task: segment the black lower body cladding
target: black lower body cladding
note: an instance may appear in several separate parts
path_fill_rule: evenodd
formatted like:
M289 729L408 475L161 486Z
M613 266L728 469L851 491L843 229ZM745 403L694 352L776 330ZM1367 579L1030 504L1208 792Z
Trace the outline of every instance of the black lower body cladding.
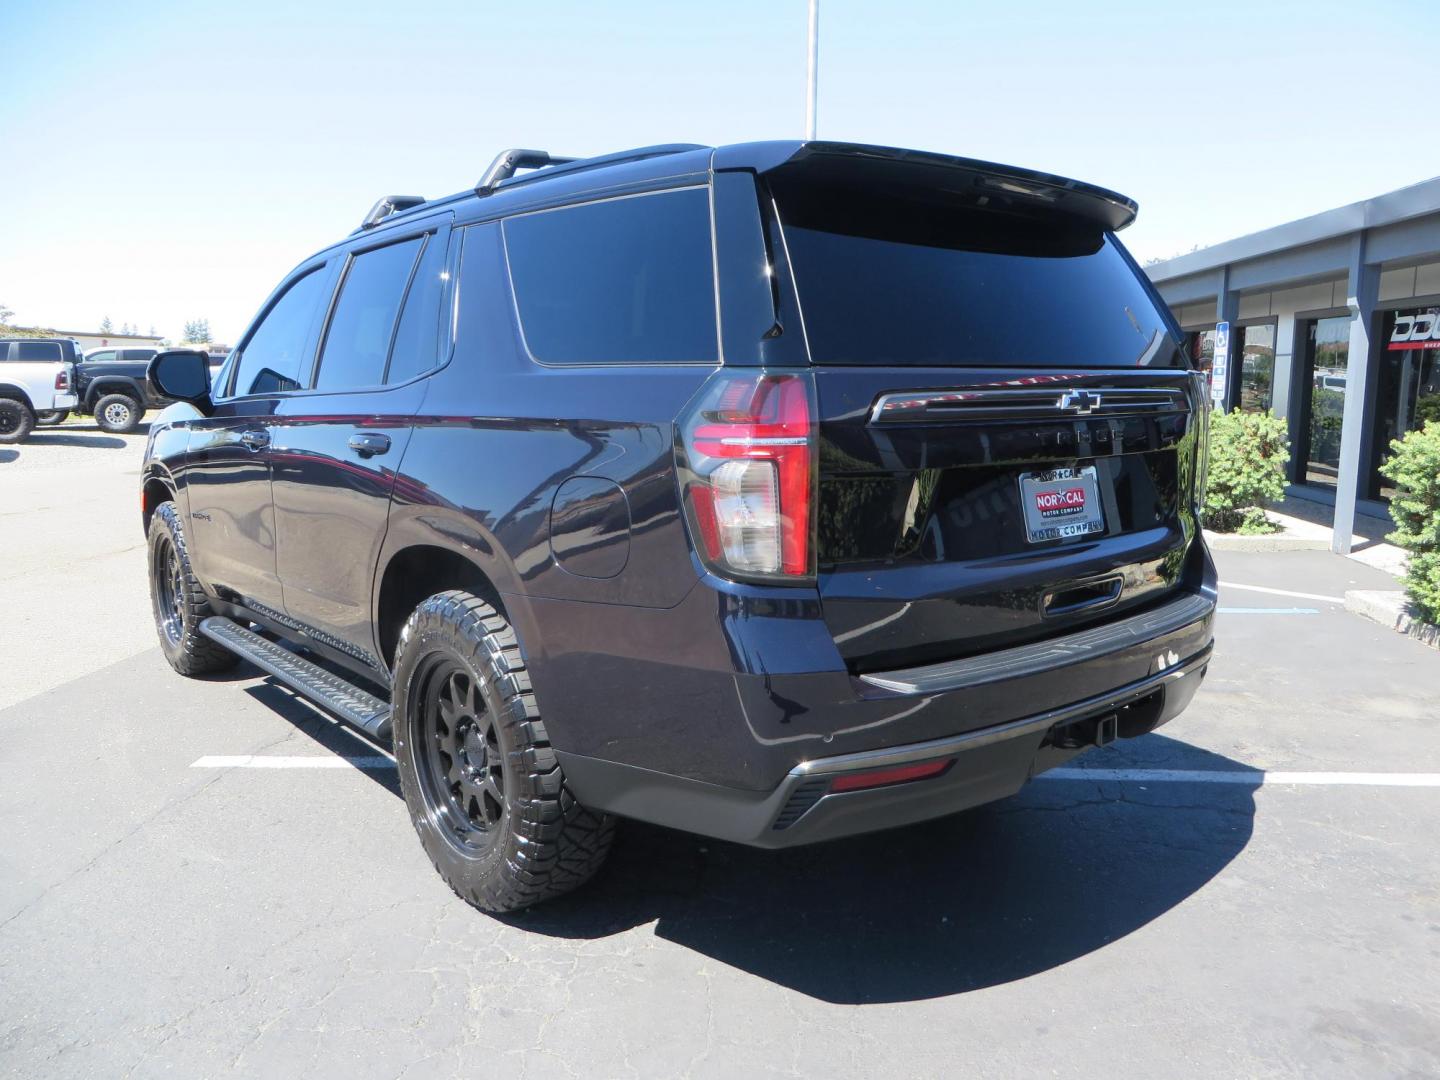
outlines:
M656 610L517 599L510 607L523 640L544 643L530 660L548 723L578 800L598 809L764 846L782 846L898 824L1009 795L1030 776L1080 752L1072 733L1054 734L1076 723L1132 736L1169 720L1187 705L1208 663L1213 637L1216 574L1206 552L1195 548L1199 579L1144 609L1068 634L954 663L858 675L846 667L814 601L783 597L783 591L732 587L708 578L674 609ZM807 811L779 836L773 826L792 796L820 770L866 773L898 762L948 761L943 774L898 785L818 796L823 812ZM1114 715L1113 725L1092 723Z

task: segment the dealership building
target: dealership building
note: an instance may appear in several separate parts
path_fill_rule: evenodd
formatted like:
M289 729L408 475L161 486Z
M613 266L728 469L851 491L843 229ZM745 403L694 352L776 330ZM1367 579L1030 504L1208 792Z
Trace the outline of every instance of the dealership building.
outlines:
M1273 411L1287 420L1292 450L1288 466L1289 494L1334 507L1333 549L1349 552L1357 513L1387 518L1392 487L1377 470L1389 455L1389 442L1430 419L1440 420L1440 178L1155 263L1145 269L1185 330L1185 345L1198 365L1212 372L1212 392L1218 408Z

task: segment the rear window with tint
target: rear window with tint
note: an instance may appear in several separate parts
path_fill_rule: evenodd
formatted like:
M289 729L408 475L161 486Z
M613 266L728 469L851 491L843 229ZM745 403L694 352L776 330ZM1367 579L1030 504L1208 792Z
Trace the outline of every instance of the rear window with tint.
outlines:
M717 362L718 351L708 190L696 188L603 201L514 217L504 222L506 249L525 342L534 358L546 363Z
M59 343L51 342L29 342L21 341L12 344L11 360L24 361L59 361L63 359L63 353Z
M1097 225L960 204L940 191L920 199L912 189L903 195L853 187L777 182L773 185L813 361L822 364L1035 367L1185 366L1159 310L1114 242Z

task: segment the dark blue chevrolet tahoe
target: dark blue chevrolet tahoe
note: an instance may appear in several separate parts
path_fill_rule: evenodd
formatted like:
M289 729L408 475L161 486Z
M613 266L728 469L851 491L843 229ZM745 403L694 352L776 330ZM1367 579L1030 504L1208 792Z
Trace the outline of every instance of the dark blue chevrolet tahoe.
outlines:
M1211 657L1216 577L1195 518L1205 470L1206 390L1184 359L1173 319L1115 236L1137 211L1122 195L1056 176L945 155L851 144L772 142L713 148L675 144L574 161L531 150L502 153L476 188L449 198L386 197L351 236L302 262L275 290L212 384L201 353L160 353L148 373L158 392L177 399L153 425L142 480L154 614L169 663L189 676L248 660L394 751L409 812L435 866L462 898L489 912L518 909L575 888L598 870L621 816L772 849L909 824L1012 795L1031 777L1092 747L1154 730L1188 705Z

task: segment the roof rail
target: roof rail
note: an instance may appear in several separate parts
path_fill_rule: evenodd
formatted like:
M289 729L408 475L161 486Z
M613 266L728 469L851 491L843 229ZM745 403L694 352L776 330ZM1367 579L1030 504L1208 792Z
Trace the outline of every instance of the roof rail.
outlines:
M415 208L424 204L427 200L421 196L389 195L381 198L372 207L362 222L357 232L371 229L389 216Z
M495 157L474 189L477 196L484 196L493 192L501 182L512 177L519 169L538 169L550 166L571 163L579 159L572 157L554 156L545 151L513 148L503 151Z
M504 182L511 179L519 168L528 168L545 170L511 182L523 183L547 178L561 172L567 173L708 148L699 144L678 143L656 145L585 158L555 157L543 151L511 149L497 156L475 188L476 195L483 196L491 194Z

